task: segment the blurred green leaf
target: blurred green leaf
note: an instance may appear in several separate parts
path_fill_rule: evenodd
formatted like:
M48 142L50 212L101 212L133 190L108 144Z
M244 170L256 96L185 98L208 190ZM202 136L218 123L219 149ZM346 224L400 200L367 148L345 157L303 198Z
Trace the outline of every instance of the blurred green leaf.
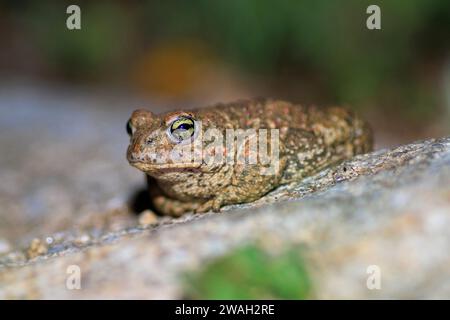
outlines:
M186 276L186 289L185 294L187 298L196 299L306 299L311 297L312 285L303 260L298 250L289 250L276 256L272 256L255 246L249 246L235 250L230 254L214 261L209 264L200 272Z

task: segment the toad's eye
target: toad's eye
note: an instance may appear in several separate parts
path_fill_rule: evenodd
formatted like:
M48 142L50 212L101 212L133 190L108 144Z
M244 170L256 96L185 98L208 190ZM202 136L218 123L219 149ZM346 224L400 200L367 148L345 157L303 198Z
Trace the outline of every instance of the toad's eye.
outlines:
M131 137L133 133L133 128L131 122L131 120L129 120L126 125L126 130L129 136Z
M189 117L180 117L173 121L172 123L169 130L171 135L175 140L180 142L184 140L188 139L194 135L195 129L195 125L194 120Z

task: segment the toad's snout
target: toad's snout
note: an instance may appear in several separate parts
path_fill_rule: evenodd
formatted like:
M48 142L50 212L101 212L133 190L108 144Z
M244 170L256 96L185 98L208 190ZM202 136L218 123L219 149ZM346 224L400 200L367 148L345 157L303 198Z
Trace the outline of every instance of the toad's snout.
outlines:
M127 159L129 162L131 164L144 161L144 157L145 158L143 153L138 145L131 145L128 147L127 154Z
M135 132L131 139L130 144L127 151L127 158L130 163L135 162L149 161L153 153L152 146L154 150L154 142L155 140L153 135L151 133L150 135L144 134L138 130L139 131Z
M142 135L135 133L135 137L132 137L130 144L128 147L127 154L127 158L130 163L130 164L138 162L142 162L146 160L145 157L146 153L147 153L145 141L146 139L147 138Z
M127 150L127 159L130 164L142 170L140 164L145 165L149 165L161 162L160 156L153 144L148 142L150 139L146 137L141 137L143 138L136 139L132 141Z

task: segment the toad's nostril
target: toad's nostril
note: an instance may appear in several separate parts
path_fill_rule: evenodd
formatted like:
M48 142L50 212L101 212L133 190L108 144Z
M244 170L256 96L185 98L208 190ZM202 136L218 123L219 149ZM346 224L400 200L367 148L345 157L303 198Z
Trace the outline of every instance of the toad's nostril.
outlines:
M145 142L148 146L149 145L153 143L155 139L150 137L148 137Z
M141 155L139 153L131 152L133 153L129 154L128 160L131 162L137 162L141 161Z

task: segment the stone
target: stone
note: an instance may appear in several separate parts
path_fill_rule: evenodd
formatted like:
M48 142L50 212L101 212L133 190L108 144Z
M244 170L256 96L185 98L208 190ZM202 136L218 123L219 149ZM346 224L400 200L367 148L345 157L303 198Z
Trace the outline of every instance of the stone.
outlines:
M139 223L140 219L126 220L121 227L105 224L85 242L80 242L76 233L70 228L55 235L47 234L54 239L46 252L42 251L31 259L19 248L0 256L0 298L124 298L171 299L183 297L183 283L180 278L184 273L200 269L206 263L238 247L252 243L257 244L268 250L279 251L286 247L302 246L312 278L316 297L344 299L397 298L450 298L450 254L450 143L450 137L420 141L355 157L333 168L327 169L301 182L281 187L253 203L226 207L221 213L198 215L188 214L177 219L167 218L159 219L155 224ZM81 290L66 289L67 268L74 265L79 266L81 273ZM379 287L370 285L372 270L378 270ZM116 208L112 217L107 210L102 214L111 219L125 216L131 212L118 213Z
M150 210L146 210L141 213L140 214L138 220L140 225L145 226L157 223L158 219L158 218L154 212Z

